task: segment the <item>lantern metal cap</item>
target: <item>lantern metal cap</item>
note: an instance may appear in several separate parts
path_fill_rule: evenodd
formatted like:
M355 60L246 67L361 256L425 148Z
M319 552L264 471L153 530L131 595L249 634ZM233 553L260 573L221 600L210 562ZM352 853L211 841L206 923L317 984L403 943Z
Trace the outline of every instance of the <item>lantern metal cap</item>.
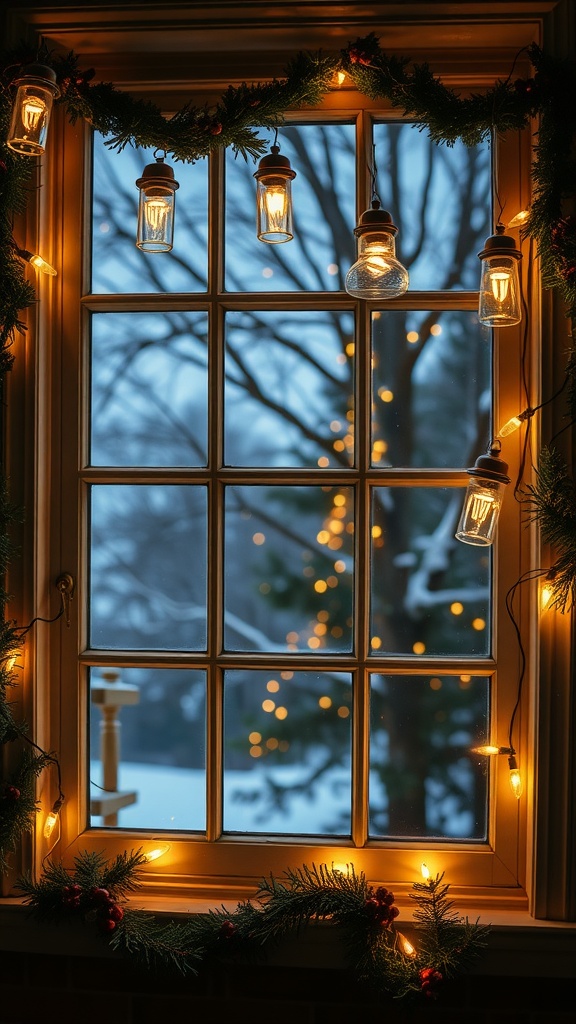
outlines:
M473 467L466 470L471 476L478 476L485 477L492 480L506 484L510 483L510 478L507 474L508 469L508 465L499 455L501 448L500 443L495 439L490 445L487 454L478 457Z
M57 84L57 78L56 73L50 66L39 63L31 63L22 68L21 74L14 81L15 85L25 84L34 85L39 85L50 89L53 93L55 99L60 95L60 90Z
M381 202L377 199L372 199L371 208L363 212L359 220L358 224L354 229L354 234L358 237L369 232L379 231L394 235L398 232L398 228L392 221L392 217L388 211L381 209Z
M505 226L501 223L496 224L496 233L486 239L484 249L478 253L478 258L482 260L494 257L501 257L505 256L519 261L522 257L521 251L517 248L515 240L512 236L505 234Z
M136 186L140 189L151 186L158 185L176 191L179 187L179 183L176 181L173 168L169 165L164 163L166 155L164 151L156 150L154 155L155 157L155 162L149 164L144 167L141 177L135 181ZM160 151L164 155L156 156Z
M263 176L278 174L283 176L284 178L292 180L296 177L296 173L291 167L289 159L280 152L280 147L275 143L271 148L271 153L265 156L261 159L257 169L253 176L257 179Z

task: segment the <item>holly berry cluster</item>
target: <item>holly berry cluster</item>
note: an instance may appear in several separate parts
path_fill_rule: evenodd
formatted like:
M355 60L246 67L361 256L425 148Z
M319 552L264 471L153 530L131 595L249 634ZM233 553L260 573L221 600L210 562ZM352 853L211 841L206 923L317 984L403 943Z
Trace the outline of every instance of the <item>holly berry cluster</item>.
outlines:
M9 802L15 802L20 798L21 794L20 790L16 786L7 784L4 787L2 795L2 800Z
M438 994L438 989L444 979L442 973L431 967L420 969L419 975L422 993L428 998L437 998Z
M114 896L108 889L100 887L92 887L87 893L77 882L63 887L62 894L62 902L67 908L85 911L86 921L96 922L99 928L105 932L111 932L115 930L118 924L124 918L124 910L116 901Z
M226 919L228 920L223 921L220 927L219 932L219 936L225 939L229 939L233 937L237 930L236 926L233 921Z
M394 893L382 886L375 890L371 886L368 891L368 896L365 902L365 909L368 915L375 923L384 928L390 927L395 919L399 914L399 910L394 904Z

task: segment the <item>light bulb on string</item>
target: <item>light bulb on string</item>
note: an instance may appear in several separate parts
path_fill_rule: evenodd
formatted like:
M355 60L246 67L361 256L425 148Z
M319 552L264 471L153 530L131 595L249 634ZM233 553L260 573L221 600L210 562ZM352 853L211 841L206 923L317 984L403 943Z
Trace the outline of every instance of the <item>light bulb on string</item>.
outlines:
M175 200L175 193L180 184L175 180L173 168L164 162L166 155L166 150L157 149L154 153L155 162L146 165L141 176L136 182L139 192L139 208L136 246L143 251L152 253L170 251L173 247Z
M552 604L554 597L554 588L553 583L555 579L557 572L556 568L551 568L542 583L540 590L540 598L539 603L541 612L546 611Z
M296 172L292 169L288 158L280 153L278 142L278 132L276 128L274 142L271 148L271 153L261 159L257 170L254 174L257 184L256 202L257 206L257 236L259 240L271 244L285 243L294 237L291 186L291 182L296 176Z
M401 953L409 959L414 959L417 955L417 951L414 945L408 940L404 934L396 930L397 943L396 943Z
M60 812L64 799L63 795L60 795L53 805L51 810L47 815L44 822L43 831L43 835L46 840L50 840L52 837L57 825L59 828L60 820Z
M170 844L166 842L158 842L151 850L144 853L144 856L147 863L153 862L164 856L170 849Z
M519 414L511 417L499 430L497 436L499 438L504 438L515 432L523 423L533 415L534 410L528 408Z
M356 298L385 301L404 294L409 287L409 273L396 257L395 238L398 231L389 212L381 208L381 201L376 191L377 171L375 149L373 144L372 151L371 182L371 207L363 212L354 231L357 241L357 259L346 275L345 286L346 292Z
M57 272L40 254L35 254L29 250L18 248L20 247L15 247L15 251L19 258L28 263L41 273L50 276L57 276Z
M470 477L462 512L455 536L460 541L471 545L484 546L492 544L494 539L505 487L511 481L507 474L508 464L498 457L502 446L497 438L489 445L488 454L479 457L472 468L467 470Z
M373 198L370 209L362 214L354 231L357 238L357 260L347 273L345 284L346 292L355 297L370 300L386 300L405 294L409 284L409 274L405 267L397 260L395 250L395 236L398 229L393 223L390 213L381 209L380 199Z
M485 240L485 248L477 255L482 260L478 316L481 323L491 327L501 327L512 326L521 322L520 286L518 271L518 264L522 257L514 239L505 233L505 226L499 222L496 227L496 233Z
M20 155L31 156L38 156L44 153L50 116L54 99L61 94L56 82L56 75L52 68L42 64L33 63L26 67L26 72L12 83L18 87L12 110L12 116L8 136L6 140L8 147Z
M509 780L512 791L514 795L519 800L523 791L523 783L514 752L513 752L508 756L509 774Z
M523 791L523 784L516 758L516 752L512 746L498 746L489 744L471 748L471 752L485 756L494 756L505 755L508 757L509 775L509 781L513 794L519 799Z

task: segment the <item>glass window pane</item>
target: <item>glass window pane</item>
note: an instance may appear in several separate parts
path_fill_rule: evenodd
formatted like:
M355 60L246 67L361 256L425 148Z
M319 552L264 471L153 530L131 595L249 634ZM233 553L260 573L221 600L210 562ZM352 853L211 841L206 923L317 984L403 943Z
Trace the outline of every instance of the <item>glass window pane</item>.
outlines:
M351 827L351 677L349 673L233 671L225 673L225 734L224 827L226 831L280 833L284 834L349 835Z
M374 837L432 837L484 840L487 834L487 760L471 753L471 746L487 742L489 679L469 676L397 676L373 675L371 690L370 802L370 834Z
M138 668L107 669L93 668L90 672L90 747L91 825L128 828L204 830L206 817L205 800L205 758L206 712L205 681L204 672L178 669ZM107 794L118 792L131 795L115 815L115 799ZM118 729L116 736L119 746L119 760L115 763L110 733Z
M204 466L207 460L207 314L192 312L164 313L109 313L93 315L92 322L91 433L91 464L96 465L125 466Z
M240 651L287 651L308 653L352 650L353 567L352 562L354 519L352 489L345 487L231 486L226 489L225 516L225 649Z
M434 290L479 289L479 263L477 255L491 229L490 217L491 177L490 149L487 143L471 148L458 141L454 146L437 145L411 123L379 123L374 126L375 159L378 170L377 185L383 207L391 212L393 222L398 226L397 256L410 273L410 290Z
M475 313L458 311L378 311L372 317L373 359L372 465L376 467L467 468L485 449L489 427L488 412L491 406L491 347Z
M225 464L270 467L293 466L320 467L349 466L354 458L353 416L354 324L352 314L312 310L275 312L265 311L235 312L227 315L226 347Z
M107 148L101 135L94 133L93 150L92 293L198 292L207 290L207 200L208 162L204 160L192 165L167 160L173 169L180 188L176 191L174 245L172 252L146 253L136 247L137 220L139 191L135 185L146 165L155 162L153 152L128 147L120 153Z
M90 645L99 648L159 650L204 650L206 643L206 574L207 552L206 530L207 508L205 487L165 485L94 485L92 489L91 520Z
M391 653L418 656L487 656L490 651L489 585L491 562L485 548L477 548L457 542L454 536L465 493L464 488L426 488L376 487L373 492L372 529L372 571L371 646L373 654Z
M256 236L256 185L253 175L258 165L238 158L228 149L226 163L226 288L230 291L266 291L273 290L306 291L343 290L345 275L355 259L355 241L353 233L355 222L355 126L348 124L282 125L279 140L281 154L288 157L297 175L292 184L294 219L294 237L290 242L271 244L259 241Z

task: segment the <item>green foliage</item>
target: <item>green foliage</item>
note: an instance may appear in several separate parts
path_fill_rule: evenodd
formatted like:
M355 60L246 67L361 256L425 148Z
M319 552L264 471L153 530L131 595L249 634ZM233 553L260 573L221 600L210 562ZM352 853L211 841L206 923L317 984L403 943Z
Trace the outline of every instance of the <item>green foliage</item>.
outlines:
M0 790L0 872L7 871L7 855L16 849L17 843L23 833L31 831L35 814L37 810L37 802L35 798L35 782L44 769L54 762L54 757L43 752L35 753L25 750L17 767L7 779ZM3 722L0 716L0 728Z
M572 609L576 601L576 487L561 456L553 449L545 447L541 450L535 483L526 486L529 519L538 523L543 537L554 549L554 561L549 577L553 594L551 604L562 612Z
M397 913L392 892L381 886L375 890L349 865L346 872L320 864L287 870L281 881L272 876L263 880L254 902L242 901L233 912L221 907L203 915L193 915L163 924L147 912L119 906L119 902L138 887L137 872L146 859L139 851L120 855L109 865L101 854L84 852L77 856L72 873L50 861L39 882L21 878L16 887L37 915L54 921L82 920L108 933L109 945L141 967L195 973L204 960L234 957L252 958L281 938L308 925L312 920L326 920L341 931L350 966L360 981L379 991L401 998L432 994L429 985L423 983L423 972L436 971L437 984L471 962L485 944L488 928L465 922L454 913L448 895L449 886L439 877L425 885L414 885L419 949L412 957L404 953L394 923Z

